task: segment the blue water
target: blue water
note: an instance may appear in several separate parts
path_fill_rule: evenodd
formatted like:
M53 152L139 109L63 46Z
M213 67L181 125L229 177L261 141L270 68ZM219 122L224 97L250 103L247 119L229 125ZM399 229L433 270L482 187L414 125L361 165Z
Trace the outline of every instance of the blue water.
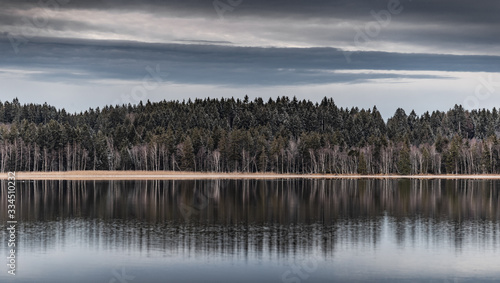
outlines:
M0 275L0 282L101 282L105 283L146 282L356 282L494 282L500 281L500 202L498 181L456 180L303 180L254 180L156 181L43 181L18 183L16 211L18 218L16 276L8 275L6 263ZM7 257L7 199L5 183L0 195L0 216L2 225L0 254Z

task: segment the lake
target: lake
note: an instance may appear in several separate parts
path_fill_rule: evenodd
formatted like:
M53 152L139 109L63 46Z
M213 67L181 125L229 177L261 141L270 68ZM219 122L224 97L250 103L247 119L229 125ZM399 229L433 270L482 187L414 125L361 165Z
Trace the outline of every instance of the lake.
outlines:
M291 180L102 181L17 181L17 276L7 274L8 235L7 226L7 182L3 180L0 195L1 241L0 254L5 257L0 282L100 282L104 283L153 282L260 282L308 283L323 282L495 282L500 281L500 180L324 180L297 179Z

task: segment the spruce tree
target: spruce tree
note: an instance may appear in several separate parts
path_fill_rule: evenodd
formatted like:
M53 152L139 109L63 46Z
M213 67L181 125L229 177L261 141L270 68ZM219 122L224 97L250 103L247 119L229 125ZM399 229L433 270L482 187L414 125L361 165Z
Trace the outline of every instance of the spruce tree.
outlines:
M411 171L410 155L410 151L408 146L405 142L399 154L399 159L397 165L399 174L404 175L410 175Z
M359 155L358 170L358 174L365 175L367 175L368 174L367 165L366 159L364 154L362 151Z

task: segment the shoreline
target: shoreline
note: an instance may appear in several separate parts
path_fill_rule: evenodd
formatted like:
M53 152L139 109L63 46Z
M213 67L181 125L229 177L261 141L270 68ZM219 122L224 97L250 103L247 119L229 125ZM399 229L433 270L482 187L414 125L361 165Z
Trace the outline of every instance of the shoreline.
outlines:
M500 179L500 175L489 174L477 175L346 175L324 174L289 174L267 173L224 173L202 172L157 171L68 171L66 172L16 172L16 180L192 180L215 179L313 179ZM0 179L5 181L8 177L8 173L0 173Z

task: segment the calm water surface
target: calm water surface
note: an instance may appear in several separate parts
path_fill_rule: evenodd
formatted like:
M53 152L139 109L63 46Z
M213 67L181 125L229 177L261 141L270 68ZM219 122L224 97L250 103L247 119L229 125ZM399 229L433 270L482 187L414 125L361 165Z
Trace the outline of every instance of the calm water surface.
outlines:
M17 277L9 276L4 263L0 276L0 282L100 282L104 283L153 282L291 282L500 282L500 181L491 180L304 180L118 181L42 181L17 183L17 213L18 219L17 252ZM0 194L0 255L7 256L7 188L4 180Z

